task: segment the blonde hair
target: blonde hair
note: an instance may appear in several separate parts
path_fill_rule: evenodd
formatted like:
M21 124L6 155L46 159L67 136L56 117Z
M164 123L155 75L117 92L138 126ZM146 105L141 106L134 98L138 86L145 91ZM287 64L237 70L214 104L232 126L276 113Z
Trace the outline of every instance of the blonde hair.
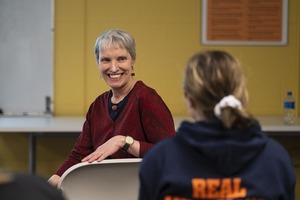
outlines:
M221 109L220 119L226 128L232 128L237 127L242 128L252 124L256 121L246 109L248 101L248 95L245 76L241 66L240 62L229 54L223 51L218 51L212 50L210 51L200 52L190 58L187 64L183 84L184 92L189 95L194 104L196 109L203 113L207 120L211 120L215 118L214 112L214 108L225 96L232 95L242 103L242 109L227 107Z

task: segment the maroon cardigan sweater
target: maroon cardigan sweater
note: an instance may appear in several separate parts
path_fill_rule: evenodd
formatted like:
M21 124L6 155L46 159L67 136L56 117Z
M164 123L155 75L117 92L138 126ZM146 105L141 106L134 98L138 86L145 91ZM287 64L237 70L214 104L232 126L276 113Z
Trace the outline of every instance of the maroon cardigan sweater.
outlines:
M113 121L110 116L108 108L108 101L110 90L97 97L88 110L82 131L73 149L67 158L55 173L60 176L70 167L80 162L83 158L91 153L101 145L116 135L128 135L140 142L140 157L143 157L148 150L157 142L165 138L175 136L175 128L172 116L170 111L162 99L155 90L147 86L141 81L137 81L124 108L117 119ZM133 156L126 152L119 150L108 158L129 158Z

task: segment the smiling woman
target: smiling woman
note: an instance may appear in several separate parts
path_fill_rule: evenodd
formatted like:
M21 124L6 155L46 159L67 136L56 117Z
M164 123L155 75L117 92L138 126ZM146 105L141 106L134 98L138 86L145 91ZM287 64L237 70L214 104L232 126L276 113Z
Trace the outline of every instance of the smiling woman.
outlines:
M98 96L88 110L82 132L79 137L72 151L65 161L48 181L56 187L62 174L70 167L80 162L86 162L101 161L105 159L143 157L148 150L156 143L168 137L175 136L175 128L171 112L160 96L154 89L149 87L139 80L133 79L134 71L133 67L136 61L135 41L133 37L127 32L120 30L108 30L99 36L94 46L96 61L103 79L111 89Z
M112 102L116 104L120 102L131 90L136 82L132 77L133 70L133 66L135 63L135 61L126 49L122 47L113 47L109 48L106 48L101 51L100 58L98 64L100 71L101 75L109 86L111 87L113 91Z

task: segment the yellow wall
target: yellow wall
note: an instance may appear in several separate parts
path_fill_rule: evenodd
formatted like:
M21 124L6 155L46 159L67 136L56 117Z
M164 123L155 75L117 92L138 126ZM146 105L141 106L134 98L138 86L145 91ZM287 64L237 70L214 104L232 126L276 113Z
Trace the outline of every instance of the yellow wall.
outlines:
M55 115L84 115L91 102L101 93L108 89L104 81L100 79L93 53L93 45L99 34L108 29L115 28L126 30L134 35L137 45L137 63L135 67L136 79L140 79L150 86L156 89L168 105L174 115L187 115L182 95L181 84L183 71L186 60L196 51L207 49L220 49L228 51L241 60L248 76L248 85L250 96L249 110L256 115L282 115L283 101L287 90L292 90L297 100L297 106L299 101L299 33L299 0L289 0L288 31L288 46L209 46L200 44L201 29L200 25L201 17L201 1L197 0L162 0L141 1L137 0L126 1L122 0L107 1L97 0L56 0L55 23L55 91L54 97L55 101Z

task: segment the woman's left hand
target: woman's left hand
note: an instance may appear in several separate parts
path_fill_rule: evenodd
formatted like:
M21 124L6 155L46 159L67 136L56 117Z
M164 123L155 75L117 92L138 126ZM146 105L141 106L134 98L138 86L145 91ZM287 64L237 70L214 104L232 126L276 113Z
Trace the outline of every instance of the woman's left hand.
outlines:
M95 151L84 158L83 157L82 162L90 162L97 161L99 162L103 160L107 157L118 151L124 144L125 142L125 136L119 135L117 135L108 140L107 142L98 147Z

